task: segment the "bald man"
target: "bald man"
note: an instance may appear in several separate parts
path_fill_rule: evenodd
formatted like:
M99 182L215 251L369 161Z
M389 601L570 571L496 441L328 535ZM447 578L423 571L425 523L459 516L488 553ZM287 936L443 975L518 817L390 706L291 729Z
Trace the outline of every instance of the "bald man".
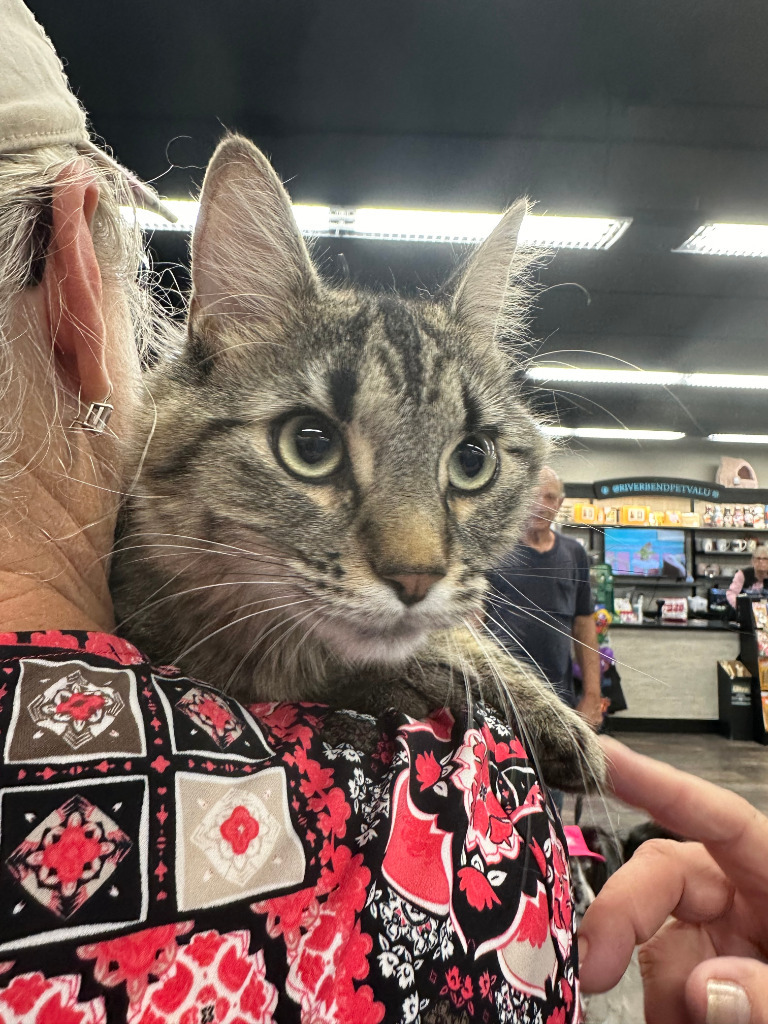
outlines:
M564 498L563 482L549 466L542 470L533 509L520 542L489 577L489 598L486 611L486 621L500 643L514 656L537 665L564 702L578 710L597 728L602 723L599 655L587 555L579 543L553 531L552 526ZM577 701L573 679L572 650L581 669L583 694Z

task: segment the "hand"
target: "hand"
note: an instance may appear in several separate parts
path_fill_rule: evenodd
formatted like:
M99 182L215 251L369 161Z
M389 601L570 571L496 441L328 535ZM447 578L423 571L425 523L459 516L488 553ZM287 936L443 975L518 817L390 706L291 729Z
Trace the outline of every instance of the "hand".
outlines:
M599 729L602 725L603 721L603 700L599 692L595 693L585 693L575 708L595 729Z
M610 879L588 910L579 931L582 987L585 993L606 991L619 981L637 943L645 997L645 1021L652 1024L768 1024L768 819L736 794L632 752L621 744L602 738L612 787L618 798L649 813L659 823L698 842L649 841Z

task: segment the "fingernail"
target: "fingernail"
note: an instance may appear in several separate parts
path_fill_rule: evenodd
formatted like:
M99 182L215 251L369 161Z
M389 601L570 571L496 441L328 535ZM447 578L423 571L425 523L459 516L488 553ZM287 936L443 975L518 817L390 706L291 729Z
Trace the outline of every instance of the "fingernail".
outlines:
M577 938L579 969L582 969L588 953L588 942L586 938L578 934Z
M750 1024L751 1012L750 1002L746 992L740 985L730 981L711 979L707 983L707 1005L706 1024Z

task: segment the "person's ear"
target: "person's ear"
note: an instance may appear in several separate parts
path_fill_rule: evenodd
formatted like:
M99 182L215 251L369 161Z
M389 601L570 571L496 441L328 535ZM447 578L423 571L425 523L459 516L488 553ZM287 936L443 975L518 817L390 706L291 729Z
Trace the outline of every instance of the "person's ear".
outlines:
M70 165L61 172L54 185L52 205L52 233L42 285L46 290L50 332L57 364L85 404L104 401L111 387L106 365L105 346L106 342L102 282L90 227L99 197L99 186L84 166Z

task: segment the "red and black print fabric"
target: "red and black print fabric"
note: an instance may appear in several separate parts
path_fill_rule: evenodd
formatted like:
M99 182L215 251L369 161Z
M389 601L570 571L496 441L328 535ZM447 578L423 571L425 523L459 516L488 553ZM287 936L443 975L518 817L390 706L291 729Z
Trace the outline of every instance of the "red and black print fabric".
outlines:
M339 1024L490 1022L569 1024L580 1016L565 840L520 738L488 708L477 707L472 723L458 723L444 710L421 722L393 714L378 720L313 704L244 706L171 668L153 669L127 641L101 634L49 632L0 636L0 1024L269 1024L273 1021Z

